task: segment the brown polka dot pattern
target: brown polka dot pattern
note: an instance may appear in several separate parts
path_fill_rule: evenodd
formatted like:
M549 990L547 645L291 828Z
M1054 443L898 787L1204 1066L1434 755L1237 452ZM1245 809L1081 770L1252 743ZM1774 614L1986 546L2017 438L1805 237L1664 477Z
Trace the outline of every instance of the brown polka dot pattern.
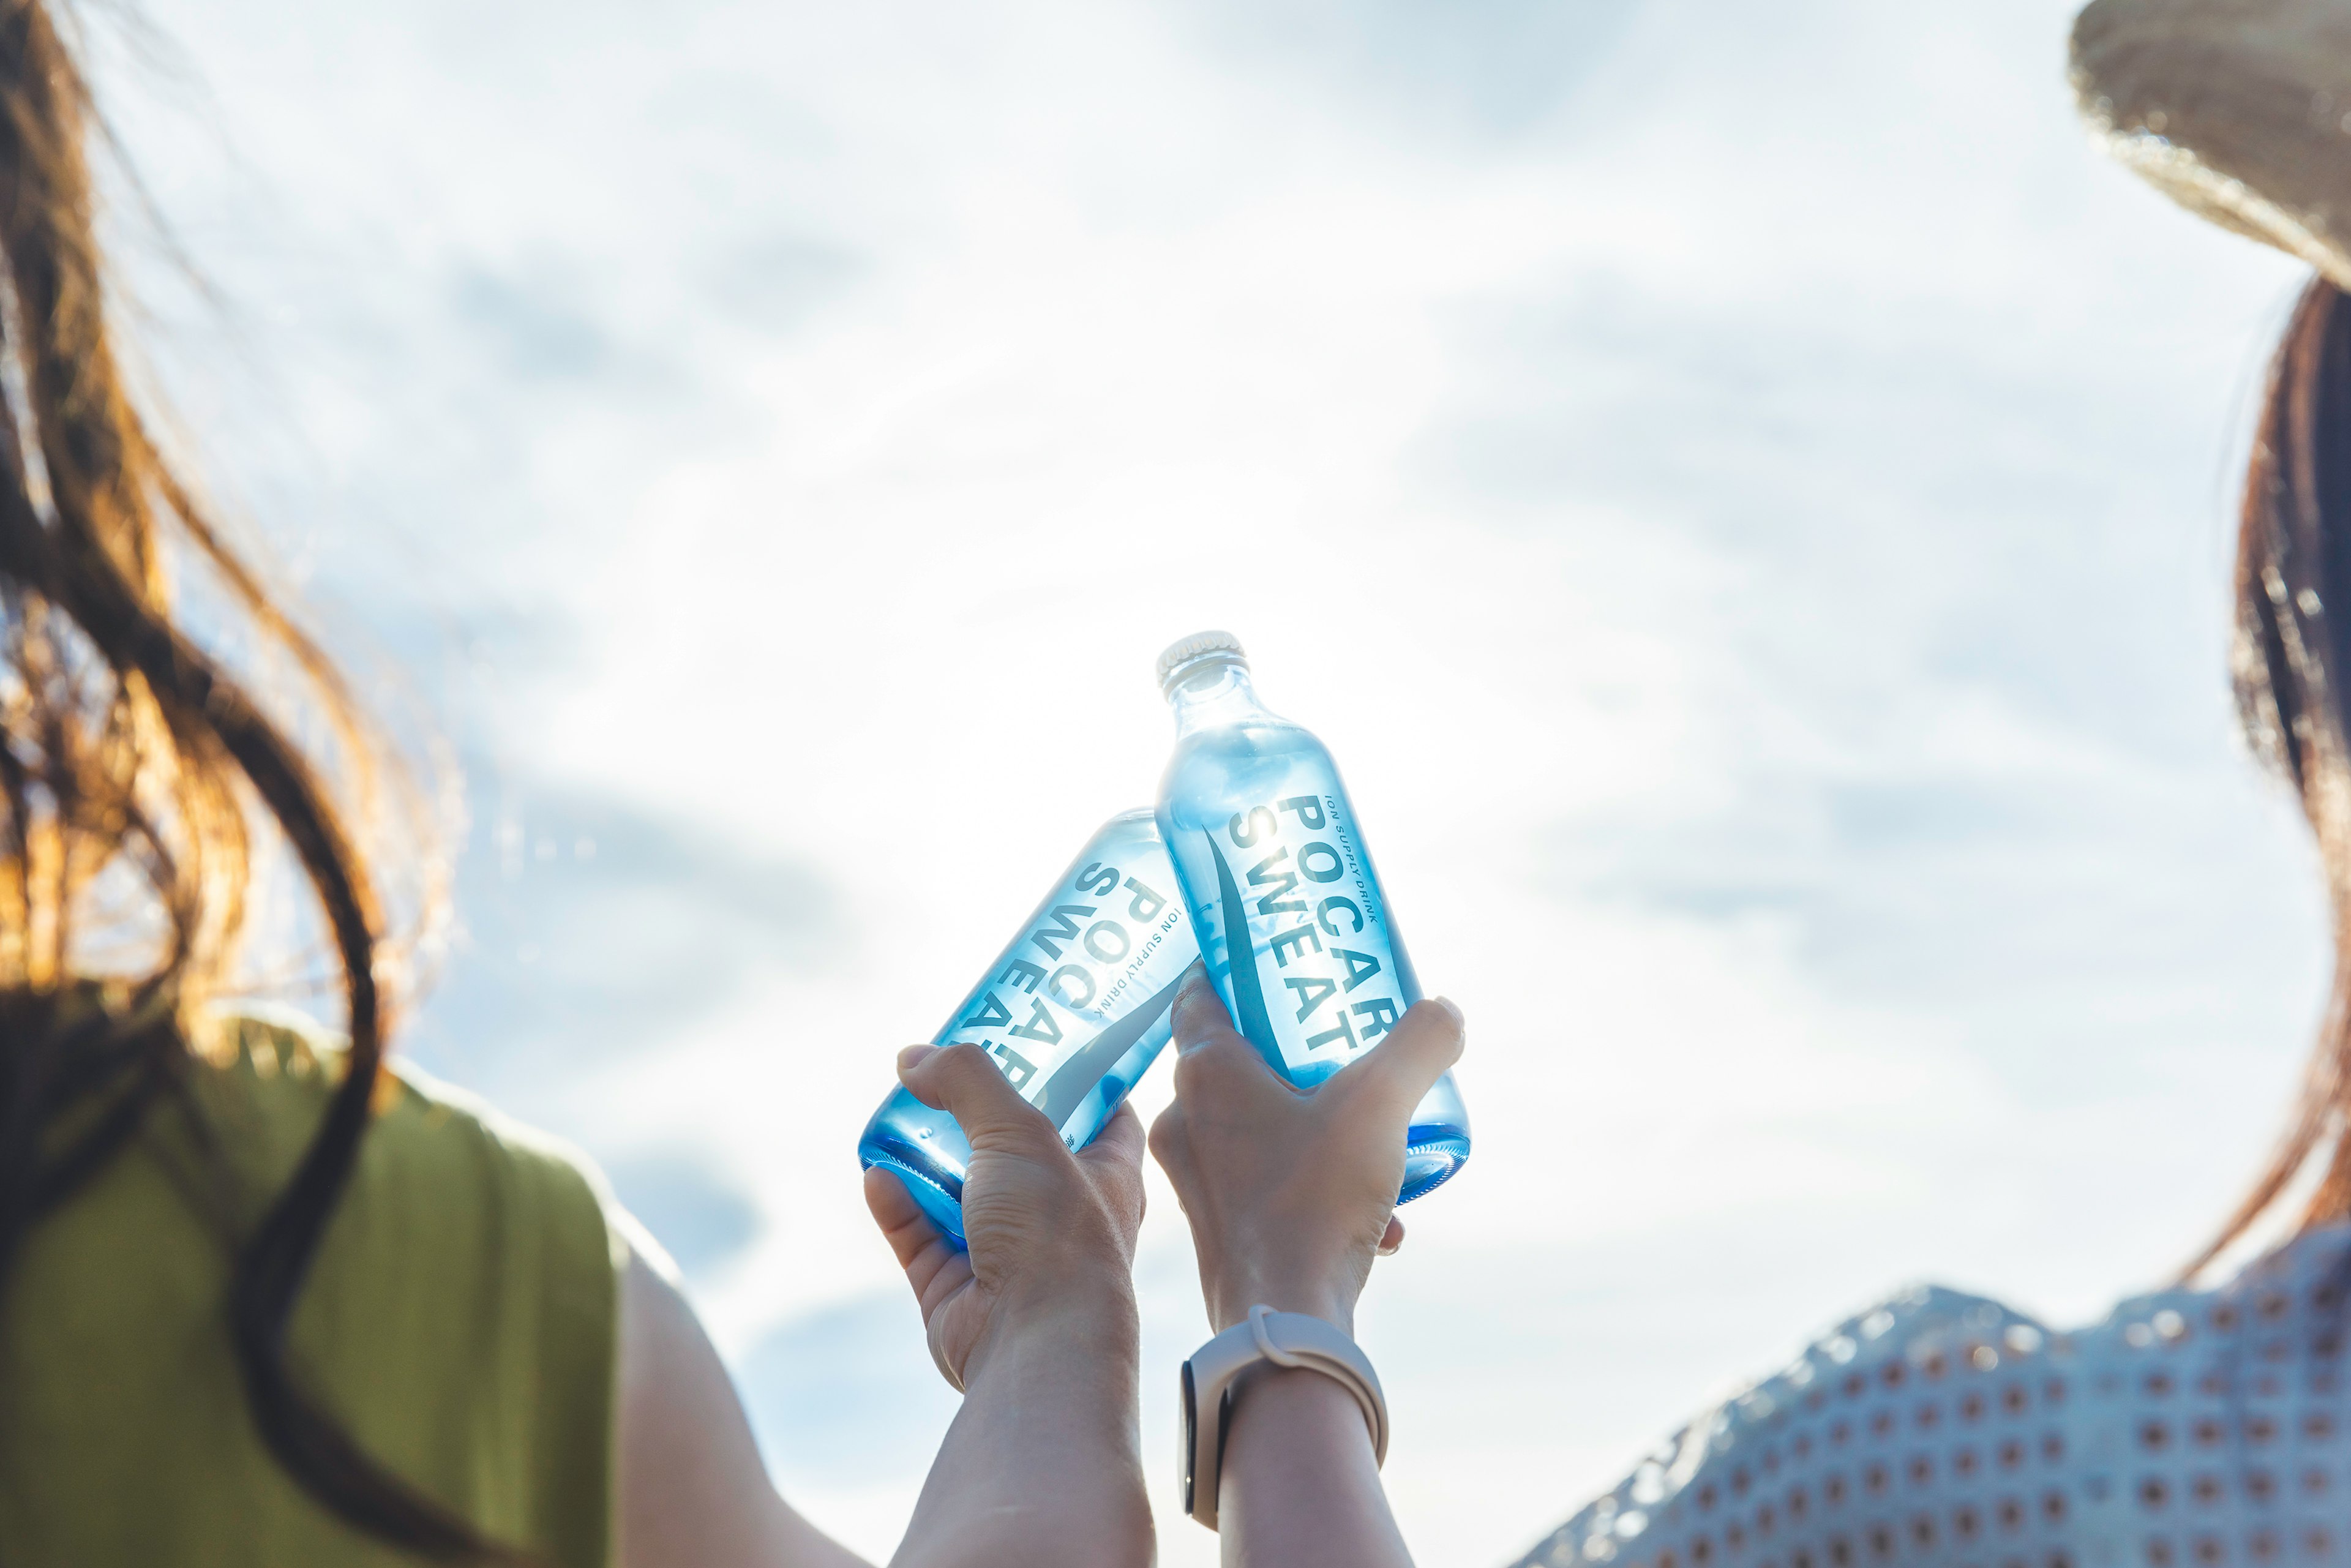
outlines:
M2167 1292L2126 1301L2099 1326L2060 1335L1996 1302L1934 1287L1918 1287L1840 1325L1789 1367L1701 1417L1655 1450L1622 1485L1576 1515L1519 1562L1518 1568L2351 1568L2351 1385L2343 1365L2351 1321L2351 1227L2330 1227L2271 1253L2219 1291Z

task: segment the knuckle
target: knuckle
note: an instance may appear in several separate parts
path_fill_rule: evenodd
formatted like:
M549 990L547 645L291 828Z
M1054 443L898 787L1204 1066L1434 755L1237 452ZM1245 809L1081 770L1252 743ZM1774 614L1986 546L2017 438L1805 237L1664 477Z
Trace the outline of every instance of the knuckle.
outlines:
M1447 1065L1460 1058L1464 1045L1464 1033L1457 1015L1435 1000L1426 1000L1414 1004L1405 1017L1413 1026L1408 1037L1414 1054L1438 1059Z
M1196 1093L1213 1079L1212 1047L1196 1047L1184 1052L1178 1057L1173 1076L1175 1090L1179 1101Z
M1177 1000L1171 1029L1178 1042L1187 1044L1204 1041L1221 1032L1230 1032L1230 1020L1222 1002L1211 986L1203 981L1187 986Z
M982 1052L971 1044L959 1044L945 1048L918 1066L912 1079L927 1094L941 1099L969 1100L977 1088L985 1092L977 1071L990 1068Z
M1172 1109L1155 1123L1148 1140L1150 1152L1154 1159L1172 1179L1179 1179L1188 1171L1191 1154L1188 1129L1183 1118Z
M1171 1104L1153 1124L1148 1132L1147 1145L1155 1156L1164 1157L1166 1150L1180 1141L1183 1135L1182 1116L1178 1108Z
M1458 1032L1447 1029L1428 1031L1419 1042L1415 1053L1424 1061L1441 1066L1448 1066L1461 1056L1462 1041Z
M1419 1030L1436 1036L1448 1035L1457 1031L1453 1015L1440 1004L1432 999L1425 998L1413 1004L1407 1010L1405 1016Z
M1172 1039L1179 1051L1191 1049L1210 1037L1217 1026L1216 1020L1203 1017L1203 1009L1196 1007L1179 1007L1172 1025Z
M1176 1076L1176 1088L1178 1099L1228 1093L1247 1064L1246 1058L1252 1049L1239 1037L1228 1034L1221 1038L1212 1039L1187 1051L1179 1058Z

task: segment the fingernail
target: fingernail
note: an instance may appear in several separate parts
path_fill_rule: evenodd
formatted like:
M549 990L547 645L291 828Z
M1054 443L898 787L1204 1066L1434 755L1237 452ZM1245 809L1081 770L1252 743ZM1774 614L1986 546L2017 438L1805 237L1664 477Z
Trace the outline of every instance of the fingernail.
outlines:
M1466 1030L1466 1019L1460 1007L1446 997L1438 996L1432 999L1453 1018L1458 1029Z
M917 1044L903 1048L896 1057L897 1071L902 1074L911 1071L937 1051L940 1048L933 1044Z

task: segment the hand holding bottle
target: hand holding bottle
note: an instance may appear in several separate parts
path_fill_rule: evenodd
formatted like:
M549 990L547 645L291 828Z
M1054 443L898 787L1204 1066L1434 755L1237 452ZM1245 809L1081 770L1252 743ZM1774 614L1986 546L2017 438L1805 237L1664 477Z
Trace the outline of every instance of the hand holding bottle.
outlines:
M1154 1531L1140 1469L1136 1389L1139 1325L1129 1271L1144 1207L1141 1123L1123 1104L1088 1147L1073 1154L1045 1113L1023 1098L978 1044L910 1047L899 1056L899 1080L924 1104L951 1113L972 1149L960 1207L969 1247L957 1248L889 1166L865 1172L865 1197L922 1305L931 1353L944 1375L965 1394L893 1562L934 1568L1143 1568L1154 1560Z
M1312 1088L1374 1048L1423 998L1416 972L1376 872L1360 820L1328 748L1311 733L1260 704L1240 643L1226 632L1205 632L1181 640L1160 655L1156 673L1176 724L1178 741L1162 780L1157 813L1161 835L1185 894L1199 953L1233 1025L1277 1074L1301 1089ZM1471 1145L1468 1113L1450 1074L1439 1074L1407 1120L1395 1202L1410 1202L1451 1178L1469 1155Z
M865 1173L866 1198L923 1308L932 1354L943 1375L958 1389L966 1389L986 1354L1006 1333L1048 1322L1071 1332L1077 1344L1096 1345L1123 1333L1132 1361L1135 1313L1129 1271L1144 1207L1141 1124L1123 1104L1088 1147L1072 1154L1046 1115L1023 1099L978 1046L909 1046L899 1058L901 1082L925 1104L952 1113L973 1149L962 1204L969 1250L959 1249L925 1213L894 1174L879 1166Z
M1100 828L935 1036L934 1045L972 1043L985 1051L1021 1097L1042 1111L1071 1149L1081 1148L1097 1134L1167 1041L1176 985L1197 955L1153 811L1124 811ZM900 1084L870 1120L858 1145L862 1164L893 1170L929 1218L958 1247L965 1241L961 1200L972 1150L955 1117Z
M1202 970L1195 969L1175 1004L1176 1100L1151 1128L1150 1147L1174 1186L1192 1228L1208 1315L1218 1332L1244 1319L1252 1304L1312 1314L1352 1333L1353 1307L1376 1255L1401 1239L1393 1216L1405 1156L1405 1128L1416 1106L1464 1049L1461 1014L1443 998L1415 1003L1383 1040L1308 1092L1294 1088L1270 1070L1260 1052L1234 1030L1225 1006Z

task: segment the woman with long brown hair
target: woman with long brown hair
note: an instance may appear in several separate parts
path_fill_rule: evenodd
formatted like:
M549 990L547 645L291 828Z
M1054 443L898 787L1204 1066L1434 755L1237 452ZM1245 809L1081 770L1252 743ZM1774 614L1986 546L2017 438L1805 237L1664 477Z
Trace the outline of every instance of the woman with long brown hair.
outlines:
M1781 1372L1701 1416L1524 1558L1525 1564L1611 1563L1612 1568L1849 1568L1857 1563L2005 1563L2043 1568L2351 1563L2351 4L2344 0L2093 0L2073 31L2074 81L2084 114L2105 149L2199 214L2314 265L2270 364L2237 518L2232 681L2249 747L2300 800L2331 895L2336 959L2334 987L2300 1096L2277 1148L2228 1222L2193 1251L2175 1289L2122 1301L2104 1323L2062 1334L1997 1302L1923 1287L1850 1319Z
M98 232L88 153L95 115L69 29L44 0L0 0L0 1566L407 1563L839 1565L856 1561L786 1507L768 1484L732 1386L658 1252L570 1155L386 1061L403 978L401 935L431 902L400 769L319 643L228 545L133 396ZM974 1050L911 1050L900 1073L918 1095L956 1113L975 1145L968 1252L951 1249L886 1176L867 1196L921 1301L935 1358L966 1395L898 1554L919 1563L1145 1563L1153 1543L1134 1457L1135 1313L1127 1271L1141 1209L1140 1131L1129 1111L1077 1156ZM341 1037L226 1005L243 974L299 955L241 954L256 892L287 881L297 929L316 932L340 981ZM201 595L203 616L183 615L174 588Z

